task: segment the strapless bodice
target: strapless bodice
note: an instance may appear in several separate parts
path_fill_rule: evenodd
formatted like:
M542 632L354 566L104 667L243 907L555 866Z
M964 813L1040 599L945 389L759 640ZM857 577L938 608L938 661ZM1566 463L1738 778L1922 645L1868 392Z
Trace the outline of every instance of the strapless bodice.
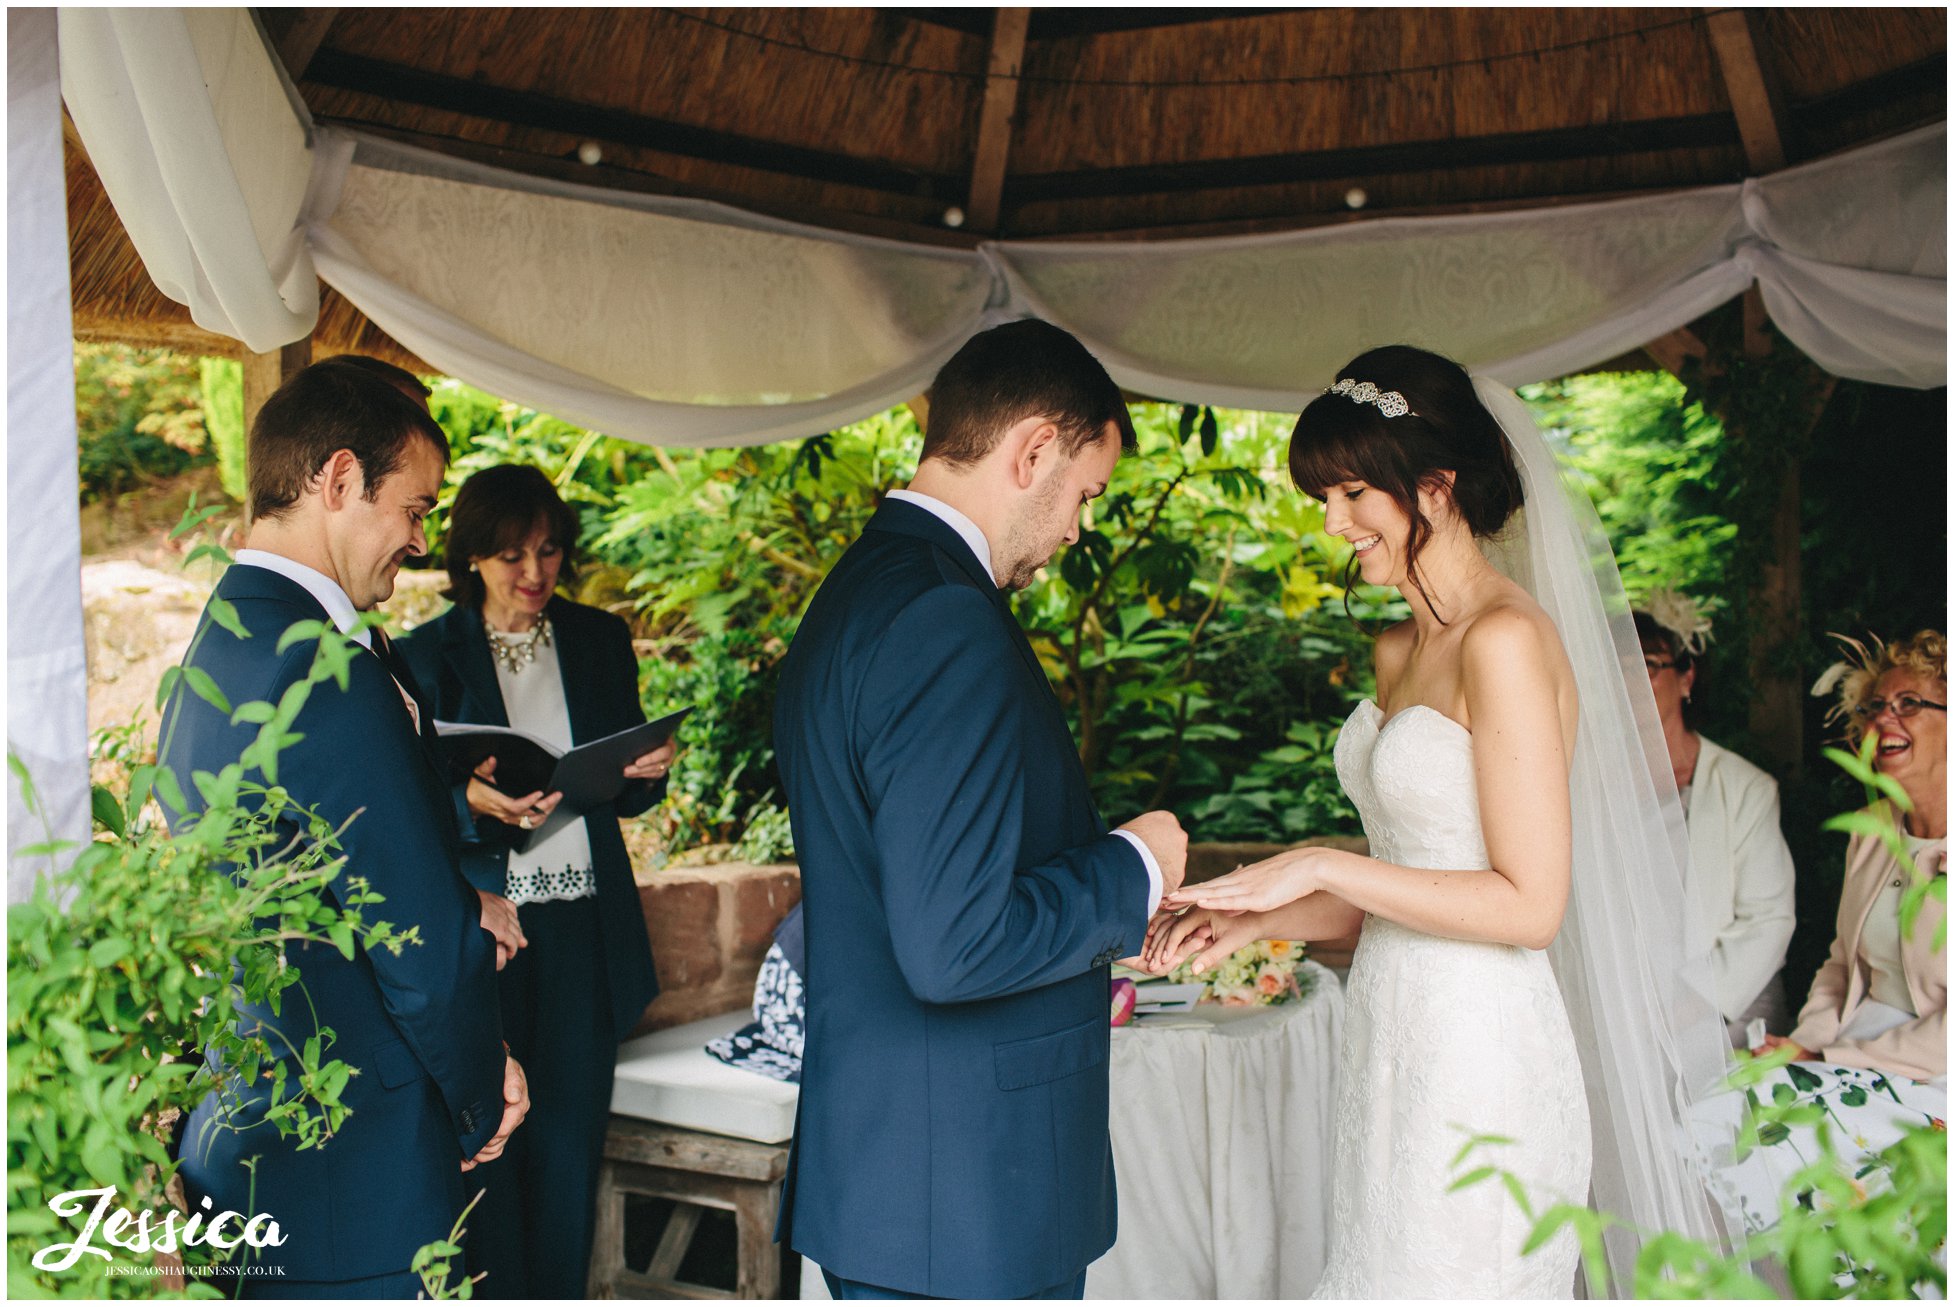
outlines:
M1340 781L1359 812L1373 857L1402 866L1462 869L1490 868L1479 812L1471 732L1441 712L1424 705L1410 705L1386 721L1375 703L1365 699L1349 714L1335 746L1334 758Z

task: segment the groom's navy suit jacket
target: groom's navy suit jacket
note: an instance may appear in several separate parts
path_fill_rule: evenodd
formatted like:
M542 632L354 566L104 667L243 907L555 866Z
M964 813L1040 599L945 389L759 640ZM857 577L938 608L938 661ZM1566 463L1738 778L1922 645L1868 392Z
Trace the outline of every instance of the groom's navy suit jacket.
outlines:
M1106 828L1094 806L1064 714L1002 594L955 530L915 504L886 502L820 588L783 662L774 731L804 886L808 1027L796 1135L781 1218L781 1238L839 1277L939 1297L1018 1297L1071 1279L1112 1244L1117 1216L1108 1126L1109 962L1141 946L1150 884L1140 853Z
M241 1023L263 1022L299 1049L317 1028L330 1027L338 1037L326 1052L359 1068L341 1097L352 1112L323 1148L300 1151L262 1120L267 1094L263 1084L210 1095L187 1117L178 1144L192 1212L206 1194L216 1208L272 1215L286 1242L253 1255L291 1280L340 1280L404 1271L418 1247L447 1235L464 1202L460 1163L490 1140L501 1121L504 1060L492 937L480 928L480 903L457 869L459 846L446 780L404 705L395 676L415 690L404 663L354 649L348 689L328 681L314 687L293 728L304 737L279 755L277 779L295 799L337 826L358 813L339 838L346 862L332 886L336 896L350 876L365 877L385 901L364 909L368 918L418 928L421 941L393 954L356 947L350 960L329 944L292 944L287 953L304 986L286 991L279 1015L260 1005L241 1009ZM304 587L268 569L239 564L226 571L215 593L232 604L251 638L241 640L204 615L184 664L207 672L234 706L254 699L275 702L310 668L317 641L301 641L279 654L279 637L294 621L330 619ZM194 806L199 795L191 776L236 762L257 731L179 689L163 718L161 759ZM241 1096L228 1118L221 1100Z

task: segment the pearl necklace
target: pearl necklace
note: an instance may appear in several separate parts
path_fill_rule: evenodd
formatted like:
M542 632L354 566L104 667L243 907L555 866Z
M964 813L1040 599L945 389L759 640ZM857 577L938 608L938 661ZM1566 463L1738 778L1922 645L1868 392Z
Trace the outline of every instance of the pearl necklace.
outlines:
M507 633L498 630L484 622L492 657L511 674L519 674L535 662L539 649L552 645L552 628L550 620L545 615L529 632Z

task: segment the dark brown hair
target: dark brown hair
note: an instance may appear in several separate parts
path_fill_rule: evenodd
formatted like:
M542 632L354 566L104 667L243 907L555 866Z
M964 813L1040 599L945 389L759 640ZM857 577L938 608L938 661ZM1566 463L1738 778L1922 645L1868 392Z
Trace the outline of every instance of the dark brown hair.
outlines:
M356 354L341 354L319 361L323 365L353 368L365 372L389 383L417 402L425 405L431 391L427 385L407 369L374 357Z
M1417 503L1420 488L1443 488L1442 472L1454 473L1449 495L1475 538L1496 535L1523 501L1523 491L1511 450L1500 427L1474 391L1470 377L1460 365L1433 352L1399 344L1366 351L1337 372L1337 378L1372 383L1378 392L1402 394L1411 412L1387 418L1377 406L1328 391L1311 402L1298 417L1287 455L1294 484L1320 501L1331 486L1357 480L1390 497L1411 521L1406 555L1407 579L1429 600L1417 568L1417 558L1433 529ZM1354 557L1345 584L1355 575Z
M443 595L464 606L479 608L485 600L485 588L479 574L469 568L478 559L520 548L539 523L547 529L548 539L563 551L562 579L574 579L580 525L577 513L563 501L546 475L532 465L506 464L486 468L471 475L461 486L448 513L444 563L450 582Z
M1059 427L1061 451L1069 458L1102 439L1108 422L1116 425L1122 449L1134 448L1135 434L1122 395L1099 361L1073 336L1053 324L1027 318L992 328L969 339L937 374L928 392L927 432L920 457L965 466L985 458L1009 428L1026 417L1048 417Z
M364 498L374 500L382 483L397 469L411 441L422 439L437 451L445 467L448 457L448 439L423 406L410 400L396 386L366 370L328 361L304 368L278 388L264 404L251 428L247 453L249 511L252 520L275 519L292 509L332 455L343 448L355 454L365 479Z

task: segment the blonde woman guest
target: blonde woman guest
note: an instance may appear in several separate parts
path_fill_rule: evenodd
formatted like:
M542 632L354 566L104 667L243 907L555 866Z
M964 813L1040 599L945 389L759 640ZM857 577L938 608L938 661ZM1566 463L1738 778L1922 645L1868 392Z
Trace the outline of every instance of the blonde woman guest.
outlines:
M1709 621L1699 604L1673 591L1656 590L1633 616L1687 824L1690 857L1686 885L1692 911L1711 943L1715 995L1733 1047L1745 1047L1747 1026L1760 1019L1769 1033L1787 1030L1790 1014L1780 975L1796 922L1793 861L1780 827L1778 785L1769 774L1693 729L1702 704L1705 675L1700 659L1709 637Z
M1900 930L1899 906L1907 882L1904 870L1880 840L1856 834L1849 843L1835 939L1790 1038L1765 1040L1764 1049L1795 1045L1797 1058L1868 1068L1909 1079L1945 1081L1945 954L1933 944L1945 916L1945 903L1928 898L1909 933ZM1882 799L1868 810L1898 823L1917 867L1927 875L1946 875L1946 642L1941 632L1927 630L1894 645L1853 646L1860 666L1842 669L1838 715L1848 719L1852 736L1877 736L1876 769L1899 783L1913 806L1906 814ZM1834 681L1837 667L1820 681L1820 693Z

